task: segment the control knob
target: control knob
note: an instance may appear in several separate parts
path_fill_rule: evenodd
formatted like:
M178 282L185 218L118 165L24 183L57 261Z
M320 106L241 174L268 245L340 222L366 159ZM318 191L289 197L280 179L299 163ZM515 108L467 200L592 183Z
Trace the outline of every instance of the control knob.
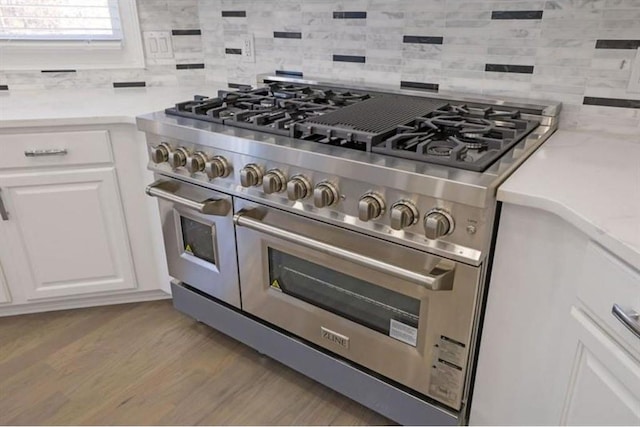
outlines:
M163 163L167 161L169 156L170 148L165 142L151 148L151 159L155 164Z
M203 171L205 167L207 160L206 155L201 152L196 152L189 158L186 167L188 171L192 174Z
M207 175L210 179L220 178L224 178L228 176L231 172L231 167L225 157L219 156L215 156L206 163L204 170Z
M263 175L262 170L258 165L252 163L246 165L240 172L241 185L244 187L250 187L257 186L261 184Z
M361 197L358 203L358 216L361 221L368 221L379 218L383 214L385 209L385 205L384 201L381 196L373 193L368 193Z
M287 193L289 200L295 201L298 200L303 199L309 196L311 192L311 184L307 178L302 175L295 175L287 184Z
M181 147L175 150L169 154L169 160L168 158L169 163L173 169L177 169L177 168L185 166L187 161L188 154L187 150Z
M425 236L429 239L434 240L449 234L453 232L454 226L453 218L451 217L449 213L441 209L435 208L425 214L424 221Z
M276 169L271 169L264 175L263 182L263 191L268 194L277 193L284 191L286 187L286 177L280 170Z
M340 197L338 188L333 184L329 182L322 182L317 184L313 192L313 198L315 207L320 208L327 207L333 205L337 203Z
M392 205L390 210L391 216L391 227L396 230L401 230L416 223L418 221L419 213L417 209L413 203L409 201L398 201Z

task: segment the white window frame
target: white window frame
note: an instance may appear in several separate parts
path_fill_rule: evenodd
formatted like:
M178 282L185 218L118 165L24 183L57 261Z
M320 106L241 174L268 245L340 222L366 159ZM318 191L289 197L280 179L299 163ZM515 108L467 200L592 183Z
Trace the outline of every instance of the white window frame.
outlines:
M0 40L0 70L24 70L89 69L145 68L142 40L136 4L135 0L117 0L119 9L122 29L122 40L93 40L89 41L77 40Z

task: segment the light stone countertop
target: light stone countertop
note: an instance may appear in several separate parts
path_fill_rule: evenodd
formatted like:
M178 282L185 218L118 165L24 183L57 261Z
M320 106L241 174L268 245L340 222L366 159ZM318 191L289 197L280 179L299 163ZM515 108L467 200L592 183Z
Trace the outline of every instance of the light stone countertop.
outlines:
M550 137L498 190L498 201L541 209L557 215L573 225L627 263L640 270L640 135L626 136L603 133L560 130Z
M210 96L216 96L218 89L227 88L226 83L213 83L204 87L188 87L190 86L103 89L84 89L54 89L42 91L0 91L0 128L75 125L126 123L135 124L135 116L142 114L162 110L178 102L192 99L195 94Z

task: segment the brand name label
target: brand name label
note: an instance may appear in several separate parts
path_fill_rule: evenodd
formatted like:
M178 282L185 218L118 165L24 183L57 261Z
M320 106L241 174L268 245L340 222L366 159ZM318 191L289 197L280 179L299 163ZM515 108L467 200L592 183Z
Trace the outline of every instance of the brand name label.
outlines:
M349 337L342 335L321 326L321 337L336 344L348 349L349 347Z

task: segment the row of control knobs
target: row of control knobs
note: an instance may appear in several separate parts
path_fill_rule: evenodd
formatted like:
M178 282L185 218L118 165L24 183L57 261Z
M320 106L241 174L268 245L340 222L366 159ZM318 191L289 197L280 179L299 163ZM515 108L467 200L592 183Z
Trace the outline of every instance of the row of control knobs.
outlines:
M423 223L424 223L425 236L430 239L436 239L452 233L454 228L453 218L446 211L436 208L429 211L424 217ZM418 209L411 201L405 200L401 200L393 204L390 209L390 227L396 230L401 230L417 223L420 217ZM385 203L382 197L374 193L369 193L360 198L358 204L358 215L360 220L367 221L381 217L384 213L385 209Z
M227 160L221 156L216 156L212 158L208 158L206 154L201 152L197 152L190 155L187 150L181 147L173 150L166 144L161 144L151 149L151 158L154 163L161 163L168 162L173 169L184 167L191 173L204 172L211 179L228 177L231 172L231 167Z
M241 185L246 188L260 186L267 195L286 191L288 199L293 201L302 200L312 196L314 204L317 208L324 208L337 204L341 197L338 188L332 182L324 181L312 187L310 180L303 175L295 175L288 180L283 172L277 169L271 169L264 173L262 168L258 164L251 163L244 166L240 172ZM228 177L231 172L231 166L225 158L220 156L209 158L203 152L197 152L190 155L187 150L181 147L171 150L169 146L163 143L153 148L151 152L151 158L154 163L161 163L168 162L174 170L183 166L191 173L203 172L211 179ZM453 232L454 225L453 218L444 210L436 208L428 212L424 217L425 236L430 239L437 239ZM420 217L418 209L411 201L402 200L393 204L389 209L391 227L396 230L401 230L417 223ZM362 196L358 202L358 216L360 220L365 222L381 218L387 209L384 199L376 193L369 193Z
M263 174L262 169L257 164L248 164L240 171L241 185L246 187L262 186L265 193L272 194L286 191L289 199L293 201L301 200L313 195L314 205L319 208L331 206L337 203L340 199L339 189L332 183L325 181L318 183L313 189L310 180L303 175L296 175L287 180L283 172L277 169L272 169ZM436 208L428 212L424 218L425 236L430 239L437 239L453 232L454 223L452 218L446 211ZM420 217L418 209L411 201L402 200L393 204L390 209L390 224L393 229L401 230L417 223ZM376 193L367 193L358 200L358 216L360 220L365 222L381 218L387 208L384 199Z
M262 185L263 191L267 194L272 194L286 191L288 199L293 201L302 200L312 196L314 204L317 208L322 208L334 205L339 201L340 197L339 190L333 183L326 181L319 183L313 188L310 180L303 175L295 175L288 180L283 172L277 169L271 169L263 174L262 169L257 165L252 163L244 166L240 172L240 181L242 186L248 188Z

